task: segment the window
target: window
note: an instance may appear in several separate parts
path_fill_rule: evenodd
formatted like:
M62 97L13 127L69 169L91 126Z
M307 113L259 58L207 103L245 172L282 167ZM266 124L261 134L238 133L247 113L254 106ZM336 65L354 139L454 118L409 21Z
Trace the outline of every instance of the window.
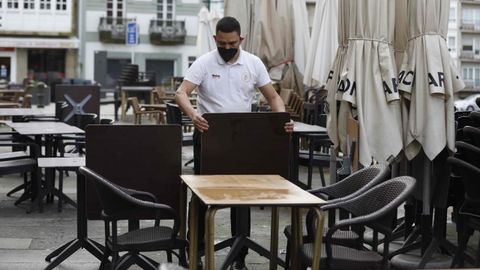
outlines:
M8 0L7 3L7 8L10 9L18 9L19 7L19 0Z
M35 0L24 0L24 9L28 10L29 9L33 9L31 10L35 9Z
M56 3L56 10L67 10L67 0L57 0Z
M40 9L45 10L50 10L51 8L51 0L40 0Z
M456 20L456 9L453 7L451 7L450 10L449 18L449 22L455 22Z
M479 68L475 68L475 76L474 83L475 87L479 87L480 85L480 70Z
M188 59L188 67L190 67L196 59L196 57L194 56L189 56Z
M469 67L470 68L465 67L464 69L463 67L463 74L464 80L468 81L472 81L473 79L473 68Z
M157 0L157 19L160 20L174 20L174 0Z
M455 51L456 47L455 41L455 37L448 37L448 49L452 51Z
M123 4L124 0L108 0L106 1L107 7L107 17L116 18L122 18L124 13L124 6Z

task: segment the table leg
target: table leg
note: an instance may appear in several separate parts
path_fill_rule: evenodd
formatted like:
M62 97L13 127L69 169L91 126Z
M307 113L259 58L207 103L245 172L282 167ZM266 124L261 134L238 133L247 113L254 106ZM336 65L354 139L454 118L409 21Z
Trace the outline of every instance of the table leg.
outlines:
M206 230L205 239L205 269L207 270L211 270L215 269L214 254L214 219L216 212L218 209L214 207L209 207L206 212L205 226Z
M278 262L277 263L278 251L278 231L279 215L278 208L274 206L271 211L271 232L270 253L270 260L269 269L272 270L276 270Z
M125 120L126 116L126 91L125 91L121 89L120 88L121 96L121 120Z
M293 132L292 137L292 142L293 150L292 148L291 173L291 181L296 184L299 182L299 168L298 170L299 164L298 156L299 154L299 135Z
M85 200L86 196L85 191L86 193L85 179L81 174L77 173L77 238L65 244L48 255L45 260L49 262L51 259L56 258L44 269L47 270L54 269L58 265L78 250L84 248L93 255L101 261L103 257L104 247L98 243L88 238L87 233L86 201Z
M312 266L312 270L316 270L320 269L320 257L322 245L323 232L324 222L324 214L320 209L320 207L316 206L317 207L312 207L312 209L315 213L317 218L317 226L315 234L314 250L313 254L317 254L317 256L313 256Z
M301 246L302 230L300 216L298 207L292 207L291 213L292 225L292 232L291 251L292 249L291 256L291 269L300 269L299 260L299 252L298 252Z
M189 232L190 236L189 243L189 270L195 270L197 266L197 260L200 258L197 258L198 254L198 238L197 233L198 207L199 201L198 197L194 194L192 194L191 202L190 206L189 227Z
M186 223L187 217L186 212L187 198L186 200L187 194L187 189L186 185L182 182L181 186L180 195L180 204L179 208L180 222L180 229L179 234L180 238L185 239L186 239Z

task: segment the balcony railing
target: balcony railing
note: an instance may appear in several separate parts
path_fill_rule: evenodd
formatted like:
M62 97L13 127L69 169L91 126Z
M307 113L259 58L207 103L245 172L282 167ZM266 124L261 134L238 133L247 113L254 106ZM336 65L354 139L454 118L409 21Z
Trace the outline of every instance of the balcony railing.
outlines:
M149 29L150 39L150 43L157 45L161 45L184 44L186 35L185 23L184 21L162 20L151 20Z
M125 40L127 23L133 19L117 17L118 18L108 17L102 17L99 24L98 28L99 36L100 41L106 43L125 43Z
M461 25L460 27L462 31L475 32L480 32L480 21L468 20L462 20Z
M480 51L478 50L472 51L474 50L462 50L460 54L460 58L462 61L473 62L480 62Z

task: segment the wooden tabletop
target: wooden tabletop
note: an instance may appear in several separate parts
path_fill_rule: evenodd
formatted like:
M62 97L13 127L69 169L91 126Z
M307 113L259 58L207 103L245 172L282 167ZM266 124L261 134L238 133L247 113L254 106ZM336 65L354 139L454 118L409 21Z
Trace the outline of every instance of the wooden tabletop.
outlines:
M84 133L84 131L77 127L69 125L63 122L6 122L7 125L12 128L19 133L23 135L44 135L65 134L71 134Z
M181 175L181 178L188 187L207 205L226 205L230 206L239 205L247 205L251 206L258 205L262 205L266 206L271 205L281 206L302 205L312 205L323 204L326 202L293 184L289 181L278 175Z
M48 157L46 158L38 158L38 167L45 168L69 168L85 166L85 157Z
M316 125L312 125L301 122L294 122L294 128L293 132L296 133L325 133L326 131L326 129L327 128Z

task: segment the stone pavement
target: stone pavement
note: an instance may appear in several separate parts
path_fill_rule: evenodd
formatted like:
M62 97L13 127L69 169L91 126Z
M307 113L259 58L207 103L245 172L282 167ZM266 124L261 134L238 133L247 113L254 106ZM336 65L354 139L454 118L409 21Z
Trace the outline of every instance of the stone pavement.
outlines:
M44 259L51 252L63 244L73 239L76 235L76 209L65 204L62 212L57 212L56 204L47 204L44 213L37 212L26 214L26 202L16 207L12 204L19 194L15 194L11 198L6 196L7 192L24 180L18 175L0 177L0 270L16 270L21 269L32 270L42 269L48 265ZM270 212L268 208L262 209L255 206L252 210L252 238L268 248L270 236ZM99 261L94 257L84 250L79 250L55 269L81 270L98 269ZM229 209L217 211L216 220L215 238L217 242L230 237ZM288 208L280 208L279 245L279 255L284 258L286 240L283 234L283 227L290 223L290 213ZM104 230L102 221L88 221L88 236L101 244L103 241ZM251 251L247 257L247 266L252 270L259 270L268 269L268 261ZM71 173L64 181L64 193L76 200L75 174ZM102 105L101 112L103 118L113 118L113 105ZM182 156L183 163L192 157L192 146L183 147ZM228 250L226 249L216 253L215 258L218 269ZM149 254L159 262L166 262L165 254L153 252ZM454 226L449 222L448 229L449 238L456 243ZM318 170L314 170L314 187L320 185ZM183 167L183 174L193 174L192 167ZM306 168L301 168L300 179L306 179ZM475 248L479 238L475 237L469 244ZM48 112L54 112L51 105L44 109ZM418 256L412 256L407 260L416 261ZM125 231L127 226L122 226L120 230ZM132 123L131 116L126 121ZM135 267L131 269L139 269Z

